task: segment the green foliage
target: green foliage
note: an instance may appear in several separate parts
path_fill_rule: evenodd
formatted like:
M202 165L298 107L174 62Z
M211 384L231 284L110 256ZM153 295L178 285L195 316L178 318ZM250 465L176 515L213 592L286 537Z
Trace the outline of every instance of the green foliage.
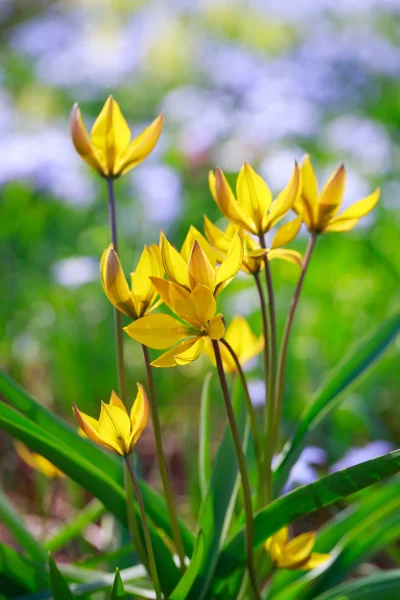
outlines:
M58 569L56 564L54 560L50 554L49 556L49 564L50 578L53 595L54 600L72 600L73 596L65 580Z
M117 568L114 581L111 594L111 600L125 600L126 597L125 592L124 586L121 578L119 570Z

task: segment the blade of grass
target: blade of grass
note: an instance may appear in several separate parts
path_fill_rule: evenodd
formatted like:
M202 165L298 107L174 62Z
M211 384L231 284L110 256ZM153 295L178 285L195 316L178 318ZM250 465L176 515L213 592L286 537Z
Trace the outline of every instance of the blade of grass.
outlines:
M201 500L203 501L206 495L211 475L210 442L210 388L210 384L212 373L210 372L205 376L202 389L200 405L200 417L199 440L199 481L201 496Z

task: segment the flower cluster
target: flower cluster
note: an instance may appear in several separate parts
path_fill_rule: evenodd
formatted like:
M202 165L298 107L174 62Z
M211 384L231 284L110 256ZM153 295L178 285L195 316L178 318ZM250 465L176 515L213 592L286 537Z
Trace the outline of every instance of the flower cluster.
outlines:
M143 347L149 387L150 409L144 387L138 384L138 394L129 414L122 399L112 392L109 405L102 403L98 421L74 407L76 420L85 434L99 444L124 457L130 454L148 421L150 410L154 426L157 452L176 546L183 570L185 561L165 467L151 366L165 368L191 364L204 352L217 367L240 470L249 543L247 562L255 597L259 597L252 553L252 502L242 445L238 436L225 373L238 373L244 386L258 465L258 498L261 507L272 498L272 460L279 423L286 353L290 330L304 278L317 237L324 233L347 231L353 228L360 218L372 210L379 199L379 189L339 214L344 194L346 174L343 164L332 174L320 192L309 155L305 155L299 166L295 161L289 183L275 198L263 178L246 162L239 171L235 194L221 169L209 172L209 186L211 195L227 221L223 229L204 216L204 235L192 225L179 251L162 232L158 244L145 246L128 284L117 253L116 222L111 219L112 242L103 253L100 263L101 282L105 293L116 312L116 335L119 373L123 370L121 313L132 321L122 329ZM112 185L114 180L142 162L154 148L161 133L163 122L161 115L134 140L116 101L110 95L88 136L78 106L74 106L70 120L70 129L75 148L84 160ZM228 326L218 307L218 296L240 271L254 277L259 292L263 322L263 335L256 337L243 317L236 315ZM287 526L265 541L265 548L276 568L309 570L327 560L330 555L313 553L315 533L305 533L290 541ZM278 362L273 291L269 262L274 259L284 260L298 266L300 274L284 333ZM264 351L267 398L263 457L257 422L242 366ZM311 234L304 258L297 250L286 247L299 233L303 223ZM147 347L165 351L150 364ZM268 303L260 282L260 271L265 271ZM268 247L265 236L274 229L274 234ZM114 198L112 193L109 197L112 214ZM147 550L151 556L151 545L147 539ZM152 577L155 582L158 576L153 569Z

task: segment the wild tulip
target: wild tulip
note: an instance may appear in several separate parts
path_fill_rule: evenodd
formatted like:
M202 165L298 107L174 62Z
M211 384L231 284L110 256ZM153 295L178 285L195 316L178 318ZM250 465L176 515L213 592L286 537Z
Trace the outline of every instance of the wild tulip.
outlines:
M308 532L300 535L289 541L289 534L288 527L284 527L265 541L264 546L276 568L296 570L311 570L324 563L330 558L330 554L314 553L312 551L316 540L316 536L315 532Z
M322 234L329 232L345 232L353 229L360 219L371 211L379 200L380 192L379 187L370 195L358 201L345 210L341 214L337 214L342 204L346 180L346 172L343 164L331 175L319 193L318 184L310 157L306 154L300 165L301 192L293 207L299 214L303 214L303 219L311 233Z
M161 278L165 274L158 245L145 246L135 271L131 275L131 288L128 284L117 255L111 243L103 253L100 263L101 282L105 293L111 304L121 312L134 319L141 317L158 306L160 302L156 302L158 292L151 280L152 276Z
M147 397L144 389L142 385L138 384L138 392L129 414L125 406L115 392L113 391L110 398L109 404L101 403L101 410L99 419L97 420L82 412L73 404L73 410L77 423L87 436L95 442L116 453L122 456L128 456L132 451L148 422L149 416L149 407Z
M284 190L273 200L271 192L264 180L245 162L238 175L236 189L236 199L225 176L221 170L217 169L215 174L211 171L209 175L209 186L214 199L223 214L229 220L253 235L262 236L275 226L288 212L293 206L298 194L300 178L297 163L295 163L291 180Z
M132 140L130 129L115 99L110 95L106 101L91 130L90 137L87 131L82 118L80 109L77 103L73 107L69 122L71 137L78 154L93 168L102 176L106 178L116 178L123 175L143 161L153 150L160 136L163 125L163 115L159 115L141 134Z
M26 464L33 469L43 474L50 479L61 478L65 476L64 473L55 466L47 459L39 454L32 452L22 443L18 441L14 441L14 446L19 456L23 461Z
M285 260L301 267L302 263L302 255L297 251L280 247L292 240L297 234L300 228L302 220L301 216L286 224L278 230L270 248L263 249L258 241L242 230L237 225L230 223L224 231L220 229L205 216L204 219L204 230L207 238L211 245L215 250L219 261L222 262L225 258L233 237L238 233L241 237L243 241L244 253L241 270L248 274L254 274L259 272L265 268L264 256L267 256L268 260L279 259Z

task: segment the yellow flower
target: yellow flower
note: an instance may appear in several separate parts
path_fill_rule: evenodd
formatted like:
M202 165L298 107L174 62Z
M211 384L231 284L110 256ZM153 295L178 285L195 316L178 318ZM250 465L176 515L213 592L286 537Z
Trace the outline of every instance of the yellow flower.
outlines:
M331 175L320 193L312 164L309 156L305 155L300 165L301 193L294 206L295 210L299 213L303 213L303 219L311 233L343 232L351 230L357 223L359 219L369 213L375 207L380 195L379 187L370 195L357 202L338 215L339 210L342 203L345 188L346 174L344 165L342 165Z
M63 472L61 471L49 461L44 457L39 454L32 452L22 443L18 441L14 441L14 446L19 456L29 467L42 473L49 478L61 478L65 476Z
M220 339L224 336L225 327L222 315L216 314L216 299L208 287L202 283L197 284L194 289L190 291L176 283L162 279L152 278L153 283L157 288L161 298L168 307L183 320L185 324L166 314L154 314L143 317L133 322L124 329L128 335L140 343L155 349L171 348L150 364L156 367L170 367L189 364L198 358L203 350L206 337L216 340Z
M312 553L312 550L315 544L316 538L316 532L311 532L305 533L298 536L289 541L288 527L284 527L265 541L264 546L276 567L284 569L301 570L311 570L322 564L330 558L329 554Z
M98 420L84 413L80 412L76 405L73 405L73 410L77 423L89 438L108 449L122 456L126 456L131 453L148 422L149 416L149 407L147 397L144 389L142 385L138 384L138 392L129 415L124 405L118 396L113 391L108 405L102 402L100 416Z
M90 137L85 127L78 104L74 105L69 119L70 132L75 148L81 157L102 176L115 178L124 174L144 160L154 148L160 136L163 125L163 116L159 115L139 136L131 140L131 132L118 104L110 94L92 128Z
M149 277L163 277L164 272L159 247L154 244L149 247L145 246L135 272L131 274L131 289L130 289L124 274L117 254L114 249L112 244L103 252L100 263L100 272L103 289L109 300L117 309L133 319L141 317L158 306L155 302L158 293Z
M160 245L162 260L167 277L173 282L192 292L199 283L205 285L215 297L233 279L240 269L243 261L243 243L241 237L237 234L232 236L226 250L226 258L222 260L220 266L217 265L217 256L209 243L196 228L191 227L183 245L180 253L169 243L163 233L161 234Z
M221 211L229 220L250 233L257 235L262 235L269 231L293 206L299 192L299 173L296 161L290 182L274 201L272 201L272 194L264 180L245 162L237 177L236 194L236 199L222 171L218 168L215 173L209 172L209 185L211 193Z
M247 321L241 316L236 316L231 322L229 326L226 330L225 339L233 349L239 360L242 367L264 349L264 340L263 336L258 337L253 334ZM220 350L225 373L233 373L237 371L236 365L228 349L223 344L219 344ZM213 364L216 365L214 351L211 343L207 343L205 347L205 352Z
M302 255L298 252L293 250L279 248L283 245L294 239L300 228L302 221L302 217L300 214L296 219L284 225L279 229L274 238L270 249L265 249L261 248L260 243L237 226L231 223L224 232L215 225L205 216L204 219L204 228L207 239L217 252L217 257L220 262L224 259L234 236L238 233L242 238L244 249L243 261L241 270L248 274L256 274L264 268L264 256L267 255L268 260L281 259L291 262L301 267L302 263Z
M227 257L218 268L215 253L205 238L195 228L191 226L180 253L171 245L162 233L160 242L162 259L165 271L170 281L157 277L151 277L151 281L158 292L161 299L184 323L166 314L147 315L124 328L128 335L140 343L154 349L170 349L151 364L156 367L170 367L187 364L197 359L203 351L206 338L217 340L223 337L225 329L222 314L216 314L216 295L230 282L240 269L243 257L243 244L239 234L234 237L228 250Z

